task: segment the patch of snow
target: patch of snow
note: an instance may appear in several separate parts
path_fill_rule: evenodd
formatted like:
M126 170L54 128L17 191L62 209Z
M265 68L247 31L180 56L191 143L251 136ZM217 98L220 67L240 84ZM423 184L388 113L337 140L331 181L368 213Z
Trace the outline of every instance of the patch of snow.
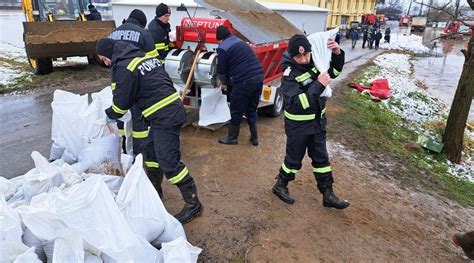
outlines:
M8 59L11 59L18 62L27 62L26 54L24 48L17 47L8 43L0 42L0 57Z
M422 37L417 35L411 35L407 36L403 35L397 35L393 37L392 37L390 41L390 43L384 43L380 45L381 50L382 49L391 50L396 50L409 51L413 52L417 54L431 54L432 52L429 48L423 45L422 41Z
M437 99L432 97L424 90L419 87L415 79L412 75L412 66L409 60L409 55L403 54L385 54L377 57L374 61L380 70L379 76L375 77L374 79L384 78L388 79L392 96L390 100L398 102L396 104L389 101L384 101L385 105L392 111L406 119L410 120L416 123L420 124L427 121L443 121L443 115L447 114L447 106Z
M391 98L382 102L381 106L387 108L403 118L408 122L404 122L406 127L420 134L433 134L433 132L423 126L423 123L437 121L446 121L446 117L448 113L449 107L439 100L433 97L420 87L416 79L413 75L412 65L410 61L410 55L389 53L381 55L376 58L374 62L380 72L374 77L369 77L370 72L365 72L364 77L369 78L369 83L376 79L384 78L389 81L391 92ZM451 175L474 182L474 165L471 157L472 151L463 154L463 160L461 164L453 164L447 161L449 167L448 171ZM468 136L473 134L467 130Z

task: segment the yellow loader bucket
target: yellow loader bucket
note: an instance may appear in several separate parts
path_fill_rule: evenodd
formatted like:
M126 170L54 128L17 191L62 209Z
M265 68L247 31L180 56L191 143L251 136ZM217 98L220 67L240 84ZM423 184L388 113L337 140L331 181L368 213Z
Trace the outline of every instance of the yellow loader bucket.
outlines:
M55 21L53 22L23 22L24 30L24 42L29 60L48 57L49 58L55 58L77 56L86 56L90 57L94 56L96 44L100 38L108 36L115 28L115 21Z

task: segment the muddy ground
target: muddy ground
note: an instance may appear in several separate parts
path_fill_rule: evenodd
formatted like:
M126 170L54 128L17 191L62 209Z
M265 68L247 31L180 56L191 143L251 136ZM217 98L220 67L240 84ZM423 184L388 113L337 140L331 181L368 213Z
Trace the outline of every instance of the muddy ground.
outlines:
M227 133L225 128L214 132L189 126L182 130L181 139L183 158L196 182L201 200L205 207L203 215L185 226L188 239L193 244L203 248L200 262L301 262L330 261L376 262L399 261L467 262L461 251L449 242L450 235L457 230L474 230L474 210L459 205L413 185L402 185L386 173L397 172L399 162L388 156L373 156L371 152L359 153L365 141L354 138L351 142L330 136L329 147L335 179L335 191L341 197L349 200L352 206L342 211L323 208L321 195L317 191L309 159L304 160L303 167L296 180L289 186L297 201L292 205L284 204L271 193L271 188L284 157L285 141L283 118L269 118L262 116L260 120L260 146L254 147L248 142L249 131L243 122L239 144L235 146L219 145L216 140ZM47 156L49 150L52 91L59 88L79 93L98 91L109 83L108 70L98 67L75 67L57 69L58 74L35 81L30 87L35 90L18 95L8 95L0 98L2 108L1 121L3 134L1 141L2 172L11 176L18 175L18 170L32 168L28 155L33 150L38 150ZM171 213L177 213L183 204L176 187L164 184L164 203ZM330 120L331 115L345 113L332 109L337 101L336 97L329 105L329 136L333 127ZM347 65L342 78L355 70L363 61L355 60ZM17 171L11 171L12 162L24 162ZM334 83L336 95L341 84ZM386 165L373 165L383 159Z

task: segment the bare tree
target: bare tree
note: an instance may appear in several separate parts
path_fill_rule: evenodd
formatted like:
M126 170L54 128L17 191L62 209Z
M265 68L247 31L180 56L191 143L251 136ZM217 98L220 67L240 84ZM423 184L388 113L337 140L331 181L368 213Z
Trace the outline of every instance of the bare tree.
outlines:
M464 133L470 109L474 94L474 25L471 24L472 33L466 50L461 51L464 55L465 59L462 72L452 104L449 114L443 138L444 147L443 152L447 154L449 160L455 163L459 163L461 161L464 138ZM468 24L463 21L458 20L458 15L456 12L450 15L452 18L468 26ZM468 3L472 10L474 10L474 0L467 0ZM450 1L444 6L443 10L446 10L451 1ZM431 6L431 8L437 8L432 6Z

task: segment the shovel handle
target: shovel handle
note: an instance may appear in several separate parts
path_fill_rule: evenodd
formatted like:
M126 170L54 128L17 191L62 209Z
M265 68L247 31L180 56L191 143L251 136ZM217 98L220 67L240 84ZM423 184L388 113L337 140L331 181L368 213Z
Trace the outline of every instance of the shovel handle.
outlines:
M183 101L186 95L186 93L189 87L192 77L194 73L195 68L200 54L201 52L201 50L198 50L196 53L191 69L189 75L188 75L186 83L183 89L183 94L182 92L181 100Z

